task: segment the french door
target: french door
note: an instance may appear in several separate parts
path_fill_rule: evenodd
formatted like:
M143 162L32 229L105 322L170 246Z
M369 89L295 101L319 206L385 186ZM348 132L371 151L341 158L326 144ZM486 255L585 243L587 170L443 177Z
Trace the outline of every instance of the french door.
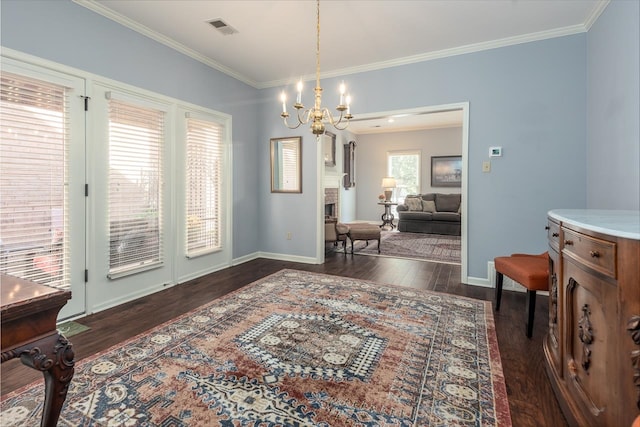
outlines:
M59 320L85 312L85 80L3 58L1 77L0 107L0 272L16 276L61 289L72 291L72 297L62 309Z
M96 312L228 266L231 262L231 117L112 81L85 76L80 71L73 75L2 56L0 108L0 273L13 275L72 292L72 298L61 311L59 320Z

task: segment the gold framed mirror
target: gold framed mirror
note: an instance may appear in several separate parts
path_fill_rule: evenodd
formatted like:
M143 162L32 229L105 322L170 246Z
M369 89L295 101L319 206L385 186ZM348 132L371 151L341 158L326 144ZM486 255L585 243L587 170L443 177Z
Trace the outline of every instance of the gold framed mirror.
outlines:
M302 160L301 145L302 137L270 138L271 166L271 193L302 193Z
M322 142L325 166L333 167L336 166L336 159L335 161L336 153L336 135L330 132L326 131L320 138Z

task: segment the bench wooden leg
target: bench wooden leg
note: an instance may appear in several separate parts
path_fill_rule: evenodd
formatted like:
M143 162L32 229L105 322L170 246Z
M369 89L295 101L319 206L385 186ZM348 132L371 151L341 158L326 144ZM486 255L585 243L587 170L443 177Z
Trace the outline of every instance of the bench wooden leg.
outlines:
M536 301L536 290L527 290L527 317L526 334L528 338L531 338L533 330L535 309Z
M502 273L496 271L495 295L495 310L499 312L501 301L502 292L503 284L503 279L504 277Z

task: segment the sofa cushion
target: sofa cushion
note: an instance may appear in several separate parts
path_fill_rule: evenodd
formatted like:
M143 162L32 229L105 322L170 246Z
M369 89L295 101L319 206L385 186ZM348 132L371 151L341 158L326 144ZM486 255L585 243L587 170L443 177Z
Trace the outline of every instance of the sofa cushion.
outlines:
M456 212L435 212L432 215L432 219L435 221L460 222L462 220L461 219L460 215Z
M435 201L435 193L427 193L425 194L418 195L425 201Z
M435 204L438 212L450 212L457 213L459 206L460 206L461 196L460 194L436 194L435 200Z
M411 220L428 221L432 220L432 216L433 214L429 212L417 211L404 211L406 212L402 212L401 219L404 220Z
M410 212L411 211L422 211L423 209L422 205L422 201L420 198L416 197L408 197L405 199L405 203L408 207Z
M436 208L435 203L434 201L424 200L422 202L422 211L425 212L436 212Z

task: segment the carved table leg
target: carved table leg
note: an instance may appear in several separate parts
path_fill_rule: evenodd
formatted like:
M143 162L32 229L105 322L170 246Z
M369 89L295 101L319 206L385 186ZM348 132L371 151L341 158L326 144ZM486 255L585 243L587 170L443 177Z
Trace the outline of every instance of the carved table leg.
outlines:
M20 355L22 363L34 369L42 371L45 379L45 398L42 417L41 426L46 427L55 427L65 400L70 382L73 376L75 360L72 345L65 337L57 333L39 340L29 345Z

